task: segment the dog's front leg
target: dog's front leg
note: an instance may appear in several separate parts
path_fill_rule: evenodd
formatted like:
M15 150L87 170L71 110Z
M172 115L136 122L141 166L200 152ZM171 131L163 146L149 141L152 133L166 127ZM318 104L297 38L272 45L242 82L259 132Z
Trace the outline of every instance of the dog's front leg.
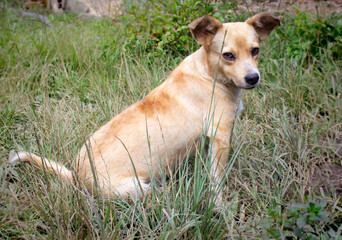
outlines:
M218 139L220 138L215 138L212 142L211 161L210 174L211 182L211 186L213 191L216 195L215 204L218 207L223 207L223 195L222 191L224 182L225 172L226 167L227 163L229 144L228 139L224 140Z

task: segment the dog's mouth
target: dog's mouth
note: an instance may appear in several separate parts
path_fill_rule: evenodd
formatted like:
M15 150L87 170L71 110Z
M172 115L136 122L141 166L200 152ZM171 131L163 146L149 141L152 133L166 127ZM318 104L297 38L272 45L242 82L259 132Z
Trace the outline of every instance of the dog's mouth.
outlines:
M229 88L229 87L234 86L241 89L247 90L251 90L255 88L259 85L259 82L253 85L246 83L248 84L236 84L233 78L228 78L228 81L221 81L225 86Z
M249 90L253 89L257 87L257 85L252 85L254 86L243 87L244 90Z
M244 85L240 86L242 85L239 86L237 85L232 81L236 87L246 90L251 90L257 87L259 84L252 85L248 84Z

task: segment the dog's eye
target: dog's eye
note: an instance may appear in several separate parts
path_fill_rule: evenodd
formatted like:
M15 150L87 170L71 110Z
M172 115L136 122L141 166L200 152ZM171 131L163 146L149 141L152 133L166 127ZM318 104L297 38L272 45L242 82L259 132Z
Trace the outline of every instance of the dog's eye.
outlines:
M229 52L225 53L223 53L223 56L226 60L233 61L235 60L235 56L233 54Z
M258 48L253 48L251 51L252 56L255 56L259 54L260 49Z

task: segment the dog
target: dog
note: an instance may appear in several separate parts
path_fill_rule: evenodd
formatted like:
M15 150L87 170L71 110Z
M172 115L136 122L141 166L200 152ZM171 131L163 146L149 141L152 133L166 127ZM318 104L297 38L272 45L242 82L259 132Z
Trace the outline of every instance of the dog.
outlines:
M260 42L266 39L276 26L280 26L280 19L268 13L260 13L243 22L223 23L213 17L206 15L191 22L188 26L194 38L201 47L195 52L183 60L172 72L164 82L153 90L143 99L130 106L96 131L83 146L80 150L76 159L74 171L69 170L63 165L53 161L42 158L27 152L11 152L9 162L25 161L33 162L54 172L63 179L73 182L74 174L85 183L87 189L94 190L95 186L99 188L103 198L113 198L119 195L127 199L128 197L140 198L146 193L150 191L150 176L158 178L161 169L172 172L177 161L184 158L190 153L194 153L197 145L204 133L210 143L211 151L210 159L211 163L210 175L213 185L218 185L223 179L228 156L228 150L231 133L238 109L242 90L249 90L258 86L260 82L260 74L258 70L258 63ZM214 187L217 194L217 203L222 203L222 192Z

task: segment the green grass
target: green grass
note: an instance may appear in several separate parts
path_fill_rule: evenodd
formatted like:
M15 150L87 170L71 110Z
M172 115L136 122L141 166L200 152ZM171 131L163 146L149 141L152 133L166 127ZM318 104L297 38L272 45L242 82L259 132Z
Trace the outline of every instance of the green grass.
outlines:
M336 151L336 140L341 130L342 117L341 112L341 60L333 58L328 49L323 49L321 56L308 63L293 60L286 50L292 41L283 37L289 29L285 27L274 32L262 47L262 54L259 68L264 80L259 88L244 93L245 109L236 124L233 135L230 160L231 164L225 188L226 210L216 214L212 202L215 197L208 186L210 180L208 176L209 163L201 152L179 164L174 176L169 179L162 177L163 190L153 188L152 194L142 200L127 202L121 198L111 201L90 197L81 185L74 187L58 181L57 177L27 164L11 165L6 162L10 149L26 150L42 155L71 167L78 150L91 133L125 108L143 97L166 78L173 68L185 57L175 51L162 54L153 54L153 49L146 51L145 44L149 46L147 38L136 45L128 43L124 24L93 21L86 22L78 20L76 16L64 15L58 16L48 15L55 27L50 28L39 22L21 18L15 13L0 6L0 231L0 238L27 239L115 239L150 238L171 239L240 239L271 238L275 231L285 232L285 226L278 222L268 227L262 224L269 211L279 206L282 210L277 220L286 218L287 210L292 203L326 199L330 222L311 225L318 238L329 239L333 231L341 236L342 206L340 198L334 194L323 194L305 189L309 174L315 165L329 162L340 163Z

